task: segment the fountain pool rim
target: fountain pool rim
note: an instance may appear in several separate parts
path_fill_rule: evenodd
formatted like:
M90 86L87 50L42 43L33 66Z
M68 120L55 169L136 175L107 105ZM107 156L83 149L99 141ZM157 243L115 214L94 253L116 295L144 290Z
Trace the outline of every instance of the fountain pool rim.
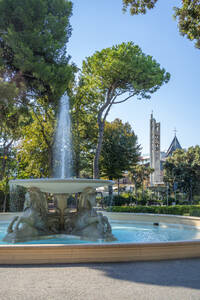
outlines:
M45 244L27 245L0 245L0 264L46 264L69 263L103 262L114 262L137 261L172 259L189 258L200 257L200 240L186 241L158 242L150 243L140 243L94 244L60 245L62 244L52 245ZM196 227L200 227L200 217L192 217L168 215L143 214L125 213L108 213L103 213L113 220L134 220L138 222L153 222L173 224L188 225ZM0 220L4 221L10 219L17 214L9 213L0 213Z

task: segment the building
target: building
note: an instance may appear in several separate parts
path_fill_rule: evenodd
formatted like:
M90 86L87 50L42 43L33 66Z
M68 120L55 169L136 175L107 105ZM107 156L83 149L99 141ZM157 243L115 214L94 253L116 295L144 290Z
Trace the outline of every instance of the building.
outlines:
M173 152L177 149L182 149L182 148L176 136L176 132L173 140L169 148L166 153L166 157L168 157L172 156Z
M155 118L153 118L153 113L151 114L150 125L150 167L154 169L154 171L150 176L150 186L160 184L162 181L161 171L160 160L160 123L156 122Z
M160 123L159 121L158 123L151 113L150 124L150 153L149 155L145 155L141 157L141 163L154 169L154 171L150 176L150 186L154 186L163 185L163 165L167 157L170 157L172 154L176 149L182 149L182 148L177 138L176 133L167 151L161 151L160 146L161 148L161 128Z

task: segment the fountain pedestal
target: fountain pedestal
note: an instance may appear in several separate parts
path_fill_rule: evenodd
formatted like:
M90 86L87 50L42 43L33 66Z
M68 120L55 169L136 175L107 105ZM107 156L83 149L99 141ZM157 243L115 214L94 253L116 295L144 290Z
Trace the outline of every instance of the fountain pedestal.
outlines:
M67 199L69 196L69 194L55 194L54 197L56 199L57 203L57 207L60 213L60 230L64 230L64 223L65 219L64 221L65 210L67 207Z
M4 241L11 242L22 242L28 240L44 238L50 236L48 235L63 233L81 236L79 237L93 240L102 239L109 241L115 240L112 234L112 230L107 218L93 208L96 204L96 192L95 187L111 184L115 182L104 180L76 179L38 179L34 180L16 180L11 183L29 188L25 198L24 208L22 217L16 217L10 224L8 228L7 234L4 238ZM67 207L67 199L71 193L79 193L77 212L73 213L66 213L65 210ZM57 201L57 208L55 213L49 213L47 201L45 195L47 192L53 194Z

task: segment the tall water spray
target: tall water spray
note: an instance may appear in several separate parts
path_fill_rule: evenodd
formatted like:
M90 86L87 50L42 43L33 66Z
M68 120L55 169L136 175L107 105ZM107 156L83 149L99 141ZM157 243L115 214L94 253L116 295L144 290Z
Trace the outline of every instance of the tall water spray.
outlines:
M69 109L69 98L67 94L68 93L65 93L60 100L58 117L55 137L53 151L53 177L56 178L67 178L72 177L72 144L71 127L71 123Z

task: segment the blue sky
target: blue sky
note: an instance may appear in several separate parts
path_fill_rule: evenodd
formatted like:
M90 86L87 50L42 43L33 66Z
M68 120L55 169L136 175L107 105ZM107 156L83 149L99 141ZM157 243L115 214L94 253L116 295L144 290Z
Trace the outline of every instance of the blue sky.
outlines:
M146 54L152 55L157 62L171 74L171 78L169 83L163 86L154 94L150 100L141 100L133 99L128 102L117 105L113 107L108 117L108 122L118 118L129 122L137 135L139 144L143 147L142 153L149 153L149 120L152 109L157 121L161 122L161 150L165 150L169 147L174 135L175 126L177 130L177 136L182 147L186 148L200 144L200 55L200 51L194 47L194 43L179 34L176 21L172 18L173 10L173 6L178 5L180 1L176 0L159 0L156 8L150 11L146 15L134 16L122 12L122 0L73 0L73 14L71 21L73 32L68 44L68 53L72 56L72 60L80 69L84 58L90 56L96 51L123 42L132 41L141 47L142 51Z

